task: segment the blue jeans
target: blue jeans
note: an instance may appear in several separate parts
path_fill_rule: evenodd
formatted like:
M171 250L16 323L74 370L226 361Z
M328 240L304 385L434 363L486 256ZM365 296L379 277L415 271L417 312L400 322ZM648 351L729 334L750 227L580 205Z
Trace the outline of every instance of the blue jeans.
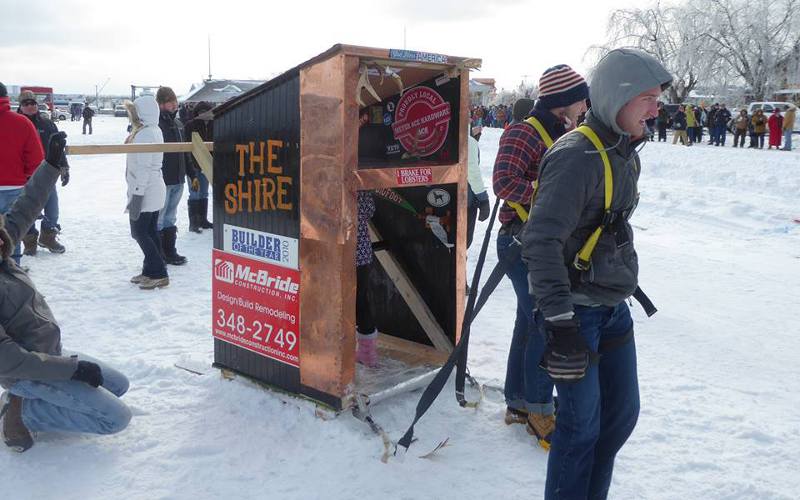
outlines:
M725 125L716 125L715 128L715 135L714 142L715 144L725 146L726 134L727 130Z
M158 232L156 231L157 221L159 217L158 212L142 212L136 221L130 220L131 232L131 236L139 245L144 255L144 259L142 269L142 274L150 278L163 278L168 276L165 262L162 256L162 247Z
M198 172L197 177L199 179L200 187L199 191L192 191L191 186L191 180L187 175L187 186L189 195L188 196L189 200L208 199L208 193L209 183L207 178L202 172Z
M559 408L549 456L545 492L545 499L606 499L610 485L615 457L634 429L639 413L639 396L635 345L632 337L629 342L601 352L600 362L591 364L584 379L574 384L556 383L559 399ZM598 351L599 343L623 337L632 331L633 324L627 304L623 303L613 307L595 307L575 306L575 314L580 323L580 331L592 351Z
M786 130L788 131L784 131L783 136L784 144L783 149L789 151L792 149L792 131L790 130Z
M0 190L0 213L5 214L9 212L14 202L19 196L23 189L21 186L20 188L4 190ZM19 242L17 242L11 256L19 266L21 258L21 246ZM24 230L21 234L21 237L24 233Z
M91 357L79 354L78 359L94 362L101 366L104 382L101 387L95 388L85 383L71 380L47 381L20 380L11 387L10 392L22 398L22 420L30 432L49 432L54 431L111 434L119 432L127 426L132 416L130 409L118 398L128 391L129 382L122 373Z
M41 227L42 230L48 230L55 229L58 223L59 213L58 196L56 187L54 185L52 190L44 207L44 214L42 218ZM39 234L34 223L29 230L27 234Z
M548 375L538 366L544 351L544 339L534 321L533 314L535 301L529 292L527 267L519 256L505 271L511 281L517 297L516 317L509 351L504 393L507 406L532 413L547 415L553 414L553 384ZM499 260L503 259L509 246L514 241L511 235L497 235L497 251Z
M158 232L165 228L171 227L176 225L177 215L177 208L183 192L184 183L171 185L166 185L166 196L164 208L159 212L157 226Z

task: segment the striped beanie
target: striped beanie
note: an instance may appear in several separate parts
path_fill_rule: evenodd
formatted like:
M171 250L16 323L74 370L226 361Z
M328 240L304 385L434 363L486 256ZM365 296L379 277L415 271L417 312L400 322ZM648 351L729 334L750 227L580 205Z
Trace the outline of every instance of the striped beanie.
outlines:
M550 68L545 71L541 77L539 83L539 93L538 97L540 105L545 108L550 109L568 106L579 101L588 99L589 95L589 91L588 86L584 78L567 65L562 64Z

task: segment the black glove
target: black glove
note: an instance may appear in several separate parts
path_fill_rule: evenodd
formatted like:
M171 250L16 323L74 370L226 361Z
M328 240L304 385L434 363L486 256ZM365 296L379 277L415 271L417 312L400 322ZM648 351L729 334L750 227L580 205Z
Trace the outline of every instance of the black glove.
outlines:
M46 162L54 168L59 169L64 156L64 150L66 146L66 133L62 131L51 134L48 143L46 154Z
M88 361L78 361L78 365L76 370L70 379L77 381L83 382L95 388L101 386L104 381L100 366L95 363Z
M546 370L550 376L555 382L568 383L577 383L586 375L590 362L596 362L598 355L590 351L589 347L579 331L579 321L574 318L569 320L551 321L545 321L545 328L547 340L546 350L540 363L540 367Z
M141 211L144 195L133 195L132 198L127 207L129 211L130 220L135 221L139 218Z
M485 199L480 202L479 206L479 210L478 221L484 221L489 218L490 214L490 204L488 199Z
M62 187L66 186L69 182L70 178L70 171L68 166L63 166L60 168L61 182Z

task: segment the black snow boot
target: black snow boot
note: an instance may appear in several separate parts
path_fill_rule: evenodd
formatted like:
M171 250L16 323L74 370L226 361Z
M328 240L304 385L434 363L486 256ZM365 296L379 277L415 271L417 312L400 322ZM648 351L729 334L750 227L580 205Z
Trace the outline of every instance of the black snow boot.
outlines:
M200 202L202 200L193 200L189 199L187 205L188 205L189 225L189 231L197 233L202 233L202 227L200 224L200 214L199 216Z
M204 229L212 229L213 225L208 219L208 198L203 198L197 201L200 202L198 210L198 216L200 227Z
M167 264L176 265L182 265L188 262L187 258L178 254L176 249L177 227L173 226L162 229L160 234L165 261Z

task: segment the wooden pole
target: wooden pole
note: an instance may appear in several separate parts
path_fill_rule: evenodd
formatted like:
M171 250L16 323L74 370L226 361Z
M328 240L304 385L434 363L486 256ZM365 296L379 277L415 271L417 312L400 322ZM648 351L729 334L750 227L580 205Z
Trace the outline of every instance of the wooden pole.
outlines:
M118 154L133 153L146 153L159 152L168 153L189 152L193 152L193 143L189 142L183 142L179 143L128 144L96 145L71 145L66 147L65 152L68 155ZM208 151L213 151L213 142L203 142Z

